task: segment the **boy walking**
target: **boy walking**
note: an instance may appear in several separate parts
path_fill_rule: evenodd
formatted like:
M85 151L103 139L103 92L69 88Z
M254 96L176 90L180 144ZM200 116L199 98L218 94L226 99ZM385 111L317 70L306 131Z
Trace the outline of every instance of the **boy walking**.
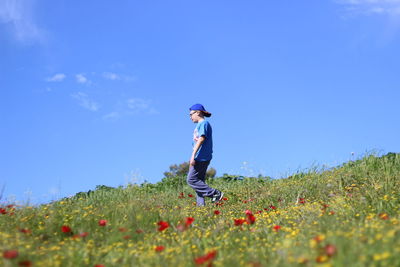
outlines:
M187 183L196 191L197 197L197 206L205 206L205 197L209 197L212 198L212 202L215 203L221 200L223 196L223 192L208 186L205 181L206 172L212 158L213 147L212 138L212 129L210 123L203 117L210 117L211 113L205 110L204 106L200 104L191 105L189 115L192 121L197 124L193 134L193 151L190 159L189 172L187 178Z

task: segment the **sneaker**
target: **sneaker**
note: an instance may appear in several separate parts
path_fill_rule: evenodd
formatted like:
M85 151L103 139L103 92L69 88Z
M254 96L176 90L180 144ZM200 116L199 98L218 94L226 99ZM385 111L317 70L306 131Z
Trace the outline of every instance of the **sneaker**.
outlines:
M218 190L216 190L216 192L212 197L211 203L212 201L212 203L216 203L220 201L223 197L224 193Z

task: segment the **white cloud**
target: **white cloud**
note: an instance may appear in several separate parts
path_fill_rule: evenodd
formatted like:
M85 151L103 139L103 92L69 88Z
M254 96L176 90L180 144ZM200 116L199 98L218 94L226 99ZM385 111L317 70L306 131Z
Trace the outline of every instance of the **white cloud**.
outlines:
M127 75L123 75L111 72L104 72L103 75L104 78L106 79L115 81L120 80L128 82L136 80L136 78L135 76Z
M76 81L79 83L84 84L88 84L91 82L82 74L78 74L74 77L76 77Z
M70 95L77 100L79 104L80 105L86 109L87 109L91 111L97 111L99 108L99 104L89 99L87 94L86 94L82 92L80 92Z
M151 102L152 101L139 98L131 98L127 100L127 105L130 114L134 113L135 114L141 112L143 112L151 114L158 114L158 111L154 108L151 106Z
M400 0L337 0L336 2L345 6L348 12L353 14L372 15L383 15L396 16L400 16Z
M46 81L49 82L59 82L63 81L66 77L66 75L62 73L57 73L59 74L56 74L51 77L46 78Z
M120 113L115 111L110 113L109 113L103 116L103 119L107 120L111 120L116 119L120 117Z
M111 80L120 80L121 78L118 74L109 72L104 72L103 75L104 78Z
M24 43L39 42L43 42L45 38L44 31L37 26L33 20L32 16L33 14L33 7L32 5L34 1L16 0L0 0L0 23L4 23L11 31L15 38L19 41Z

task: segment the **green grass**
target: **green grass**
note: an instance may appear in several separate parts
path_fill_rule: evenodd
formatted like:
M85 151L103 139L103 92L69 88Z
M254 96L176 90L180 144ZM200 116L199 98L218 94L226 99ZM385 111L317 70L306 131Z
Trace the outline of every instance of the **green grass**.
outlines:
M210 262L214 266L400 266L400 199L400 155L391 153L381 157L370 155L328 170L312 170L296 174L284 179L273 180L266 178L246 178L242 180L231 180L220 178L209 180L210 185L223 191L228 199L217 206L209 204L200 208L194 205L195 199L187 196L195 193L186 184L183 177L175 177L156 184L130 185L124 188L99 187L93 191L52 203L35 207L2 207L7 214L0 214L0 251L18 250L18 256L12 259L0 258L0 266L17 266L27 260L35 266L93 266L100 264L107 266L196 266L195 260L212 251L218 252L215 257L198 266L207 266ZM256 219L254 224L234 225L234 219L247 218L246 210L252 211ZM158 221L169 222L169 229L158 231ZM183 226L187 217L194 217L194 222L187 227ZM71 227L71 233L63 233L60 228L64 225ZM98 224L99 220L106 220L107 224L103 227ZM87 237L76 237L83 232L88 232ZM155 246L163 246L164 250L156 251ZM219 211L219 215L214 214L215 209ZM181 191L185 197L179 198Z

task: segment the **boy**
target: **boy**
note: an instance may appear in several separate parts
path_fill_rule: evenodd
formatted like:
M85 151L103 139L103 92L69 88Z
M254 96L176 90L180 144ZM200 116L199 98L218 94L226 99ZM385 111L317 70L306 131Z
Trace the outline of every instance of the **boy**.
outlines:
M206 170L212 158L212 129L210 123L203 117L210 117L211 113L205 110L204 106L200 104L191 105L189 115L192 121L197 124L193 136L193 151L189 163L189 172L187 178L187 183L196 191L197 197L197 206L205 206L205 201L204 197L208 197L212 198L212 202L215 203L221 200L223 196L223 192L208 186L205 182Z

